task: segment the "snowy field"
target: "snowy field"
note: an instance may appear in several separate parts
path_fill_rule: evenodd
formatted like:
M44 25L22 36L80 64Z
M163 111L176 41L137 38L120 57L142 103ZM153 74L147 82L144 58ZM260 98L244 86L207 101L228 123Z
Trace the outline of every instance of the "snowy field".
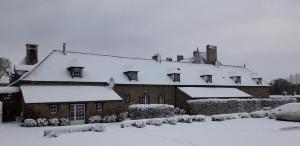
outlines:
M55 138L49 138L43 137L43 131L46 127L26 128L21 127L14 123L8 123L0 124L0 146L101 146L166 146L245 146L282 146L286 145L293 146L299 146L300 128L300 123L294 122L290 122L278 121L264 118L260 119L251 119L240 119L218 122L209 121L205 122L185 123L179 123L176 125L169 125L165 124L159 127L146 125L148 126L140 129L133 127L120 128L120 123L105 124L107 130L103 133L91 132L83 132L62 134Z

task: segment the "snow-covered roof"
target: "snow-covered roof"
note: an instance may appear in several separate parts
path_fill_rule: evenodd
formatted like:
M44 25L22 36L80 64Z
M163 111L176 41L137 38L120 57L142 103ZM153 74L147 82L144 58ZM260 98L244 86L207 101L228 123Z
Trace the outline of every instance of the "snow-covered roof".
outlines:
M60 51L54 51L27 75L21 80L34 81L58 81L81 82L107 82L110 78L114 79L116 84L138 84L161 85L199 85L222 86L270 86L265 82L261 85L257 85L250 75L250 74L254 73L245 67L235 66L223 66L225 65L216 66L209 64L199 64L163 61L160 63L150 59L143 59L123 57L111 56L95 54L72 52L66 52L66 56ZM67 70L67 69L74 59L77 59L84 68L82 78L72 78ZM134 82L130 81L122 72L128 71L128 66L133 67L137 71L139 80ZM174 82L166 75L176 68L180 68L181 78L180 82ZM206 83L200 76L203 70L207 70L212 75L213 83ZM228 75L234 72L241 76L242 84L236 84Z
M36 86L38 85L22 85L21 88L25 103L40 103L61 102L73 102L94 101L109 101L122 100L122 99L118 94L114 92L112 88L103 86L71 86L73 85L68 86L50 85L51 86L42 85Z
M234 88L222 88L216 87L218 88L210 87L178 87L179 91L180 90L191 97L192 98L229 98L248 97L252 97L252 96L238 89Z
M270 98L300 98L300 95L284 95L286 96L282 95L270 95Z
M20 88L18 87L0 87L0 94L9 94L16 93L20 91Z
M29 71L33 69L35 65L15 65L15 66L14 70L19 71Z

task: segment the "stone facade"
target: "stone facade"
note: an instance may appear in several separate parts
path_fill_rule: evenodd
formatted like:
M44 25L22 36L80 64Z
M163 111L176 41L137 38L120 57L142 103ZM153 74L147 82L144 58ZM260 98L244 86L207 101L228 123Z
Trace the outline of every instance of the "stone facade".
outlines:
M69 118L70 114L70 105L73 104L85 104L85 117L86 123L90 116L98 115L103 116L108 115L117 114L123 111L123 109L119 106L121 106L123 101L101 101L102 104L103 102L103 111L99 112L96 111L96 103L99 103L97 102L89 102L59 103L45 103L29 104L25 104L24 107L24 118L31 118L35 119L40 118ZM56 114L51 114L49 111L49 106L51 105L56 105L58 106L58 110Z
M256 98L269 98L269 88L267 87L236 87L240 90L246 93L251 95Z
M175 91L176 87L174 86L167 86L147 85L116 85L114 88L114 90L119 96L123 98L125 108L132 104L139 104L139 100L141 96L143 96L147 95L149 98L149 103L152 104L158 104L159 102L159 96L161 96L165 97L165 104L174 105L175 105ZM130 96L130 102L125 102L125 98L126 96Z
M159 104L159 97L162 96L165 98L165 104L174 105L175 107L179 107L184 109L189 110L189 106L186 101L191 99L190 97L181 91L175 86L151 85L118 85L120 84L114 86L114 90L119 96L123 98L123 101L106 101L102 102L103 104L103 112L96 112L96 102L90 102L68 103L60 103L38 104L24 104L24 118L33 118L35 119L40 117L49 118L65 118L69 117L70 113L70 104L85 104L86 110L86 121L90 116L97 115L103 116L108 115L117 114L124 111L128 111L128 106L134 104L140 104L140 97L147 95L149 97L148 104ZM239 89L255 97L268 97L268 87L239 87ZM58 105L58 113L53 115L49 111L49 104L54 104ZM129 100L125 99L129 97Z

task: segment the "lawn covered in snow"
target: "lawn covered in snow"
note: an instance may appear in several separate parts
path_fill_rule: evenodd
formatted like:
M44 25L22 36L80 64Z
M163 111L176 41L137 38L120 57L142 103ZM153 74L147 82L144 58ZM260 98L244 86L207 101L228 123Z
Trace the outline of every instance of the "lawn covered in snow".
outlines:
M294 146L299 146L300 128L300 123L294 122L277 121L272 119L262 118L258 119L251 118L247 119L237 119L219 122L207 120L207 122L179 123L176 125L171 125L165 124L160 127L147 125L145 128L138 128L132 127L120 128L120 123L103 124L107 127L105 133L89 132L83 132L62 134L55 138L49 138L43 137L43 131L46 127L27 128L18 126L16 123L8 123L0 124L0 145L3 146L101 146L154 146L233 146L281 146L285 145Z

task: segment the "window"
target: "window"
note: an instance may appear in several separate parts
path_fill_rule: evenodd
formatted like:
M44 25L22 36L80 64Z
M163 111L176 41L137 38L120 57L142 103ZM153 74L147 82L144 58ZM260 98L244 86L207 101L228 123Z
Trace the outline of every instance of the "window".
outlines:
M166 104L166 98L163 96L158 96L158 104Z
M83 67L69 67L68 69L70 73L72 78L75 78L73 77L78 78L82 78L82 73Z
M204 76L200 76L206 81L204 82L211 83L212 83L212 75L202 75Z
M258 85L262 85L262 78L253 78L253 79L257 84Z
M96 104L96 111L98 112L102 112L103 110L103 103L99 102Z
M234 81L236 84L241 84L241 76L233 76L235 77L231 77Z
M149 104L149 97L146 95L142 96L139 98L139 104Z
M126 94L124 98L125 103L130 103L131 102L131 98L129 94Z
M138 79L138 72L136 71L126 71L128 72L124 72L124 73L128 78L131 82L133 80L137 81Z
M72 75L73 73L73 77L81 78L82 76L82 69L80 68L73 68Z
M171 73L173 74L168 74L169 78L170 76L171 78L174 82L180 82L180 73Z
M58 109L57 106L58 105L49 105L49 113L52 114L57 114Z

